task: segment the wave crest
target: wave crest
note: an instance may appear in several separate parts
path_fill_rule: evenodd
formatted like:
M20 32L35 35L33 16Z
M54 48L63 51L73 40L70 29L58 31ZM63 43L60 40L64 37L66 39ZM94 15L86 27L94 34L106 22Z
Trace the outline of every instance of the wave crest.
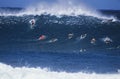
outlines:
M94 9L89 8L82 4L82 3L78 5L79 4L76 4L72 1L68 1L68 0L66 1L59 1L55 3L50 4L48 3L38 3L38 4L34 6L30 6L19 12L7 12L9 11L5 12L0 12L0 16L16 16L31 15L41 15L45 14L43 15L49 15L47 14L52 15L59 16L63 15L72 16L77 16L81 15L86 16L91 16L96 17L100 19L115 19L115 17L111 16L108 17L101 14L96 10Z

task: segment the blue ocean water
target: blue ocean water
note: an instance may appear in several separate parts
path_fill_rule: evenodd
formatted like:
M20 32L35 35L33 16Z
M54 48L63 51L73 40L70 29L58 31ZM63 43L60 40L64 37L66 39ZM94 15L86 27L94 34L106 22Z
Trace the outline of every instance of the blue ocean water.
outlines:
M29 78L36 79L119 79L120 75L119 73L120 71L120 40L119 42L120 37L119 32L120 34L120 20L119 22L120 16L120 11L112 11L114 10L106 11L101 11L106 17L98 17L91 15L70 15L64 15L58 16L44 13L39 15L35 14L35 15L28 12L21 12L22 9L12 8L3 8L1 9L0 20L0 79L31 79ZM113 17L111 19L111 16L115 16ZM6 12L7 10L7 13L3 13ZM12 12L14 13L9 13ZM33 25L32 23L33 20Z

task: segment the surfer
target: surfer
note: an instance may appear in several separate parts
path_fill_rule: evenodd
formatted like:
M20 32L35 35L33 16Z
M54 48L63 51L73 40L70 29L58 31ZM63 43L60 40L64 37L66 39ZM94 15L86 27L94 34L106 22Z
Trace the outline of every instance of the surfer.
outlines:
M87 34L82 34L82 35L76 38L76 39L78 42L85 39L87 36Z
M86 38L87 34L84 34L80 36L80 38L81 40Z
M74 35L73 33L69 34L68 35L68 39L72 39Z
M58 41L58 39L56 38L52 38L54 39L49 40L49 43L52 43Z
M108 37L106 37L102 39L106 44L113 42L111 41L113 40Z
M34 20L32 20L31 23L33 26L35 24Z
M35 19L31 19L30 22L31 25L34 25L35 23Z
M95 44L96 40L97 39L93 38L91 40L91 44Z
M31 24L31 28L33 28L33 26L34 26L36 22L35 19L32 19L28 22Z
M45 35L41 35L38 39L38 40L42 40L46 39L46 36Z
M81 53L86 51L86 49L81 49L79 50Z

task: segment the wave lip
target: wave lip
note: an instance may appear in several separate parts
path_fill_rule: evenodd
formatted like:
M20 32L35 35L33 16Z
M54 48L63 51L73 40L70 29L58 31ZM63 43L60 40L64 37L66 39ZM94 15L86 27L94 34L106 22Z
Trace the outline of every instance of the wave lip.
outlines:
M52 4L44 3L39 3L39 4L35 6L31 6L26 8L23 10L16 12L12 12L8 11L4 12L0 12L0 16L19 16L32 15L36 16L37 15L54 15L59 17L63 15L72 16L77 16L81 15L86 16L91 16L101 19L111 19L115 20L117 19L113 16L105 16L100 13L96 10L94 10L83 5L84 4L78 4L80 5L73 4L73 2L66 1L65 3L61 2L63 3L60 2Z
M9 65L8 65L1 63L0 64L0 79L50 79L48 78L53 79L119 79L120 75L120 74L102 74L90 73L86 73L80 72L76 73L60 72L50 71L49 69L45 68L46 69L36 68L20 67L15 67L15 68Z

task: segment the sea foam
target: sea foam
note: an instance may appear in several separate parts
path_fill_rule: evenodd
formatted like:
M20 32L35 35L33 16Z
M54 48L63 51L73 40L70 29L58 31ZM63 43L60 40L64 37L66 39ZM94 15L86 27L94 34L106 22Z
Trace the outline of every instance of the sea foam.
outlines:
M0 79L118 79L120 78L120 74L104 74L88 73L78 72L74 73L64 72L60 71L62 72L52 71L48 70L50 69L44 68L45 69L40 68L36 68L20 67L12 67L12 66L1 63L0 64Z

